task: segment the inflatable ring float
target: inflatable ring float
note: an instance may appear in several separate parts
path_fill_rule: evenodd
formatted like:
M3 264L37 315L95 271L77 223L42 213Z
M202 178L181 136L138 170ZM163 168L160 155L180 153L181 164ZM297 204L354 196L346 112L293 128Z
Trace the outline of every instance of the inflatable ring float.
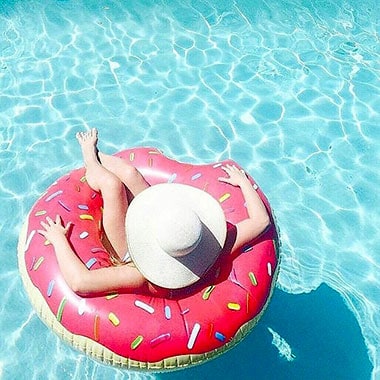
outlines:
M266 207L271 218L271 225L263 234L237 252L230 252L220 257L206 278L194 286L162 295L118 293L88 297L81 297L73 292L64 281L58 266L53 248L37 231L43 218L60 214L64 223L70 221L74 223L70 241L75 251L89 270L112 265L109 255L101 242L102 197L86 184L84 168L79 168L64 176L51 185L31 209L19 238L18 255L20 273L32 304L39 316L57 335L77 349L102 362L131 369L157 371L172 370L203 362L224 352L239 342L253 327L261 317L269 301L274 288L279 266L279 239L272 213L267 200L259 188L257 190ZM127 160L140 171L151 185L167 182L183 183L205 190L219 201L224 211L229 228L248 216L240 189L218 181L218 177L226 175L220 166L227 164L237 164L230 160L214 164L196 165L178 162L168 158L154 148L136 148L122 151L116 155Z

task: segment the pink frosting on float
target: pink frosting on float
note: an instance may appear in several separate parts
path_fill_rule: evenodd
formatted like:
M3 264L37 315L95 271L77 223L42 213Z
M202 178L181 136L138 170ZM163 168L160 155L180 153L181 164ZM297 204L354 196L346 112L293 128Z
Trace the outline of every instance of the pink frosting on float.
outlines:
M185 290L170 292L158 288L156 297L146 294L118 294L81 297L71 291L63 279L56 260L53 247L45 242L43 237L36 232L40 227L40 221L49 216L60 214L65 224L70 221L74 224L70 238L74 250L90 270L112 265L108 254L101 241L102 197L87 186L83 167L64 176L48 188L46 193L36 202L29 215L24 258L29 279L45 299L47 306L56 317L59 323L72 334L82 336L97 342L117 355L140 363L142 368L146 364L184 355L199 355L213 352L234 341L234 337L242 326L259 318L269 299L274 286L278 267L278 236L269 203L261 190L257 190L271 217L272 225L260 237L237 252L225 252L204 280L192 287ZM225 214L231 239L233 238L234 225L248 216L240 189L218 181L218 177L226 175L220 166L229 163L237 165L234 161L201 165L182 163L168 158L154 148L133 148L116 154L138 168L151 185L167 182L182 183L205 190L220 202ZM183 362L177 366L192 364Z

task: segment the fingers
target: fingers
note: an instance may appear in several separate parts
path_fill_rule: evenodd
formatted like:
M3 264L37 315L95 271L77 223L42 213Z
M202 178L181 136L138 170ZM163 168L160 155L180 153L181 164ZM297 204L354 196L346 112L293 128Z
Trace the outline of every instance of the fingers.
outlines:
M233 166L229 164L224 165L226 166L221 166L222 169L227 172L232 170L233 168Z
M239 171L244 172L244 170L243 169L239 169L233 164L234 165L227 164L226 165L221 167L224 171L228 172L229 171Z
M227 177L218 177L218 180L221 182L230 183L230 179Z
M245 175L245 171L242 169L237 168L235 165L226 164L228 165L220 167L230 176L234 174L234 173L241 174Z
M47 216L46 219L46 223L45 221L41 221L40 223L42 227L46 230L50 228L50 227L57 226L63 227L62 221L60 215L57 214L54 221L53 220L51 217ZM65 230L69 228L72 224L71 222L68 222L66 226Z
M221 166L221 168L225 173L226 171L226 174L230 175L231 169L230 165L227 164L226 166Z
M43 228L45 230L38 230L38 234L39 233L44 236L52 225L53 224L54 224L51 218L50 217L46 217L46 223L45 221L41 221L40 224Z
M60 224L60 217L61 216L57 215L55 221L53 221L48 215L46 218L46 222L42 221L40 223L45 229L47 226L51 226L50 227L56 224Z
M221 166L222 170L227 174L227 177L219 177L218 180L222 182L227 183L234 186L240 186L247 178L245 171L242 169L240 169L233 164L226 164L225 166Z
M38 233L43 236L46 237L46 231L44 230L37 230Z
M73 224L72 222L68 222L66 225L66 228L65 226L64 231L65 235L66 235L72 226Z

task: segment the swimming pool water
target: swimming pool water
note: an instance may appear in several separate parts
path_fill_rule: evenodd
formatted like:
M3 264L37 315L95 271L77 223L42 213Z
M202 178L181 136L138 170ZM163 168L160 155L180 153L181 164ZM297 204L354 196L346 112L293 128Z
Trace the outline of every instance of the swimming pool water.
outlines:
M230 378L238 373L241 379L357 379L380 378L380 261L379 206L380 96L380 8L376 0L319 0L263 1L150 0L139 1L3 0L0 5L0 231L2 242L0 329L0 378L100 379L105 378ZM282 236L281 271L273 301L261 323L240 346L220 358L198 368L167 375L137 374L101 365L66 346L39 321L26 296L17 270L16 247L21 224L31 206L48 185L64 173L82 164L74 132L96 126L100 133L100 148L110 153L129 146L147 145L156 146L175 159L199 163L231 158L242 164L255 178L267 195L276 213Z

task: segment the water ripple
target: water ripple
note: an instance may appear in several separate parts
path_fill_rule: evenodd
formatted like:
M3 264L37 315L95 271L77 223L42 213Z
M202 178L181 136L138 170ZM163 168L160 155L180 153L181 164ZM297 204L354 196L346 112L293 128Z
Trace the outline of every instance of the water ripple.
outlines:
M8 252L16 252L17 232L29 208L46 187L59 176L82 163L74 137L75 131L96 126L100 132L102 149L111 152L132 145L154 145L176 159L199 163L234 158L253 174L270 199L281 227L283 250L279 286L286 291L296 293L310 292L324 282L339 292L359 322L374 367L373 378L379 373L380 351L379 291L380 285L378 252L380 244L378 211L380 178L375 163L380 162L380 95L379 9L376 0L359 2L337 0L309 1L249 2L241 0L216 2L192 0L124 2L69 1L49 2L29 0L3 2L0 6L0 163L1 236ZM6 296L8 306L0 308L0 317L8 339L1 343L0 376L7 380L21 368L12 360L14 349L21 353L20 363L39 362L30 374L30 378L57 377L87 378L106 377L125 378L121 372L101 366L63 346L39 321L31 311L19 281L15 281L16 261L14 257L1 269L0 282L3 289L10 289ZM52 356L39 354L35 359L32 347L46 346Z

